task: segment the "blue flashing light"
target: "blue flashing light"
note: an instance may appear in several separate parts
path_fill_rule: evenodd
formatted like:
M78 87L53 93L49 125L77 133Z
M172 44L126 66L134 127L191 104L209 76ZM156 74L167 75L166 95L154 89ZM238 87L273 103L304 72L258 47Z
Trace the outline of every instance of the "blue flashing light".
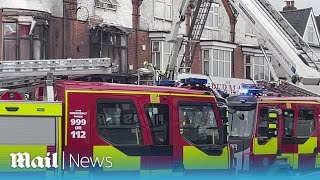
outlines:
M167 80L163 80L161 81L157 81L156 84L158 86L165 86L172 87L176 85L176 82L175 81Z
M243 84L241 89L239 89L239 93L241 94L248 95L262 95L263 93L263 89L258 87L257 85L253 84Z
M192 78L189 78L185 79L181 79L181 80L180 82L184 84L195 85L200 84L198 85L203 85L207 84L208 80L207 82L207 79Z

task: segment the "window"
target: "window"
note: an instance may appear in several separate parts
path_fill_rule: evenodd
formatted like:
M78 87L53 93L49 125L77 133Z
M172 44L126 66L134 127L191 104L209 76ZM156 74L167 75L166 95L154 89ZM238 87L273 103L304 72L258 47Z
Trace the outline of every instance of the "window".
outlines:
M212 105L208 104L202 104L184 103L179 105L180 133L184 138L192 143L197 145L206 144L219 144L219 133L215 116Z
M259 121L258 132L258 137L268 137L268 116L269 116L268 112L268 108L261 108L260 111Z
M207 71L210 75L217 77L223 77L230 78L231 76L231 51L220 50L216 49L213 49L209 50L203 50L203 71Z
M157 18L169 20L173 19L172 18L172 0L155 0L154 5L154 10L156 19Z
M264 56L259 56L245 55L245 75L246 79L259 80L271 80L271 74L266 60ZM271 57L267 57L269 58L269 61L271 61Z
M93 58L107 57L111 59L111 61L114 65L118 65L123 73L126 73L128 68L127 67L128 40L128 35L122 31L114 27L109 27L111 28L103 30L99 29L91 29L90 32L90 44L91 46L90 57Z
M250 26L251 25L246 24L246 30L245 28L246 33L245 31L246 35L252 36L255 36L255 34L253 30Z
M95 5L96 7L108 9L113 10L117 10L117 7L120 6L120 5L117 0L95 0Z
M173 44L168 42L162 41L153 41L151 42L152 46L152 62L155 66L157 70L165 70L169 61ZM179 67L183 57L185 49L185 45L182 45L181 49L178 56L178 60L176 66Z
M308 25L307 28L307 34L308 42L313 43L315 38L315 29L313 25Z
M315 119L314 110L312 109L303 109L299 110L298 122L297 129L297 134L298 138L300 136L307 137L311 136L314 131L315 125Z
M134 103L131 101L119 101L110 99L108 100L98 101L97 106L97 120L98 132L101 137L113 144L128 145L142 145L142 140L140 126L139 122L138 117Z
M155 66L158 71L161 67L161 43L163 42L159 41L153 41L152 44L152 62Z
M213 3L211 8L210 9L207 19L206 23L206 27L211 28L218 29L219 27L219 4L217 3Z
M284 126L284 137L293 137L294 121L294 117L295 119L294 112L295 114L294 110L283 110Z
M203 68L204 72L202 72L206 75L210 74L210 58L211 60L210 55L210 50L206 49L207 50L203 50L203 60L204 58Z
M26 23L5 22L3 25L3 44L4 44L3 48L4 60L32 60L30 59L36 60L45 59L47 58L48 30L46 26L37 24L30 35L31 25Z
M151 130L153 141L155 145L168 145L169 143L169 106L164 104L150 104L145 106L145 109L147 117L149 121L149 125Z

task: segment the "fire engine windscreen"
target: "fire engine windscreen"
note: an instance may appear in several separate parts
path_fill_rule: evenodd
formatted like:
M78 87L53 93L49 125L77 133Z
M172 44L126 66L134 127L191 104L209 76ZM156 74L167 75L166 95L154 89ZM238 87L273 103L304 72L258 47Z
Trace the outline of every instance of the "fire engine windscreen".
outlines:
M233 137L248 137L252 134L256 110L236 110L231 108L233 107L229 107L229 112L228 110L229 115L228 117L230 125L230 136Z
M181 135L187 140L192 143L198 145L210 145L219 143L219 133L217 125L216 117L212 105L206 105L184 104L179 106L180 131Z

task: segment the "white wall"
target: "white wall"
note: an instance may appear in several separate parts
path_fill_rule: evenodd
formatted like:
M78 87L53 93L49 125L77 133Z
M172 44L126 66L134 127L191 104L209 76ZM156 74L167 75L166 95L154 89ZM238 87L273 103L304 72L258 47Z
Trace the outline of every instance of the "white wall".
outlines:
M18 9L35 10L42 11L50 13L54 16L58 17L62 17L63 15L63 0L0 0L0 9L7 8Z
M118 1L120 5L117 9L116 11L104 9L102 8L98 8L93 5L95 5L94 0L78 0L79 5L83 6L87 8L90 16L98 15L102 18L104 23L110 25L117 25L122 26L128 28L132 28L132 12L133 14L132 4L130 0L116 0Z
M240 14L237 18L237 21L235 31L236 32L235 37L235 43L242 44L250 45L254 46L258 45L258 42L255 36L250 36L247 34L246 33L246 26L248 26L245 20Z
M209 28L205 28L202 35L202 39L211 40L230 41L230 31L231 29L230 24L229 17L223 4L221 1L222 0L216 0L216 3L219 3L219 29L217 30L211 29Z
M140 21L140 28L141 30L150 31L171 31L172 27L173 21L179 14L178 11L180 7L181 1L182 0L172 0L172 7L173 11L172 12L172 17L173 15L172 21L164 20L156 18L155 17L155 13L154 0L143 0L143 1L140 8L141 12L139 13L141 14ZM185 34L186 30L185 22L181 24L180 34Z

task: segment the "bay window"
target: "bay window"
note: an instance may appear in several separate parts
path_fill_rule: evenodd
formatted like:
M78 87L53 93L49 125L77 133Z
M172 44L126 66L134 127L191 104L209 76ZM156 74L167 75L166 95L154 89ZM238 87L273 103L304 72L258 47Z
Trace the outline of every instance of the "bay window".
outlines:
M152 64L157 68L155 69L164 71L166 68L168 64L172 49L173 45L174 44L165 41L159 40L155 41L151 41L152 49ZM183 58L184 53L185 49L185 45L184 44L179 52L178 59L178 60L176 64L177 67L179 67Z
M204 74L208 74L215 77L221 77L230 78L231 76L231 55L232 51L230 51L219 49L205 49L201 52L203 53L203 72Z
M245 77L246 79L259 80L265 80L269 81L272 79L271 76L267 61L266 60L264 56L259 56L245 55ZM267 57L269 58L269 61L271 61L271 57Z

